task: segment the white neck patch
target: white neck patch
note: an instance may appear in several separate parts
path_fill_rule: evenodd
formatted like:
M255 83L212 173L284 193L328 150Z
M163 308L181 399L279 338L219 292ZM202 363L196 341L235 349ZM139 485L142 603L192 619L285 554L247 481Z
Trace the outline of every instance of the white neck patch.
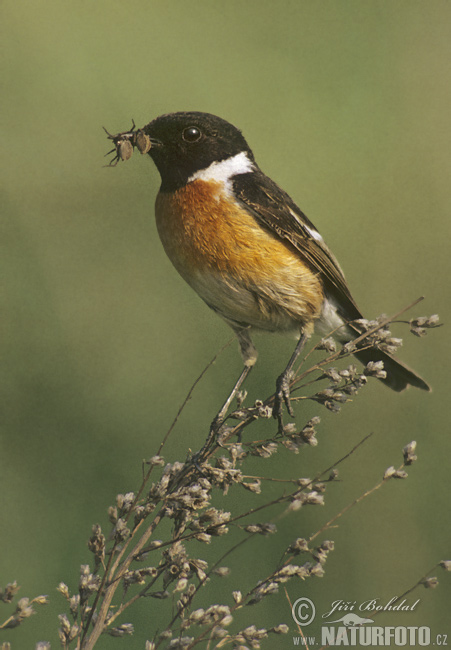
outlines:
M188 178L188 183L196 180L211 181L223 183L227 191L231 191L231 185L230 181L232 177L236 175L248 173L254 170L254 163L248 157L247 152L243 151L236 155L219 162L214 162L208 167L202 170L195 172L192 176Z

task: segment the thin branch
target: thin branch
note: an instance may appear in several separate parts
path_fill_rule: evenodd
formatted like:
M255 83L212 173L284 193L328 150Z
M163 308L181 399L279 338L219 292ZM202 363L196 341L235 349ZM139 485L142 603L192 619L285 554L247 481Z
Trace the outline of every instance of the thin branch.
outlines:
M345 507L333 517L323 526L314 534L309 537L308 541L310 542L317 538L320 534L329 528L344 514L377 490L390 480L391 476L388 476L383 478L380 482L371 488L367 490L353 501ZM402 470L405 466L404 462L398 469L398 471Z
M178 421L184 409L191 398L194 390L199 383L210 368L216 362L219 357L231 344L235 340L235 336L226 342L208 363L197 378L193 383L188 393L180 407L173 421L163 439L158 449L157 454L158 456L160 454L169 437Z

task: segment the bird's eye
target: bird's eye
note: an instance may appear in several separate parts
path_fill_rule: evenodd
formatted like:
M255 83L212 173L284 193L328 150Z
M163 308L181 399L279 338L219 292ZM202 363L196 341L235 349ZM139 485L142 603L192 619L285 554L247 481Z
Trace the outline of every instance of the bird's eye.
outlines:
M200 139L202 135L200 131L197 127L192 126L185 129L182 134L182 138L186 141L190 143L196 142Z

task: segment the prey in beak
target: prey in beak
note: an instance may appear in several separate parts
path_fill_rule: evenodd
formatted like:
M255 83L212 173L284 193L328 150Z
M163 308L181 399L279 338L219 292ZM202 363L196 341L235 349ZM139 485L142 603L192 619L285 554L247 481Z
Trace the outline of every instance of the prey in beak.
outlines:
M135 147L142 155L147 154L151 148L156 146L161 143L147 135L143 129L137 129L134 120L132 120L132 128L128 131L118 133L113 135L104 126L103 128L107 135L109 140L112 140L114 147L104 156L115 154L108 165L105 167L115 167L121 159L123 161L129 160L132 155Z

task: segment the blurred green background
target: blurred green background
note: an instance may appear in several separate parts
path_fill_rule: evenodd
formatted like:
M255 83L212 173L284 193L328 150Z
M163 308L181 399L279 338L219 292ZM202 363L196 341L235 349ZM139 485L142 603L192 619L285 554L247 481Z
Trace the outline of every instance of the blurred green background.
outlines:
M1 39L3 51L2 252L3 299L2 382L0 584L18 580L22 597L48 593L52 603L20 628L3 634L17 648L32 648L38 639L48 639L57 648L57 616L66 606L54 589L62 579L73 589L77 583L80 564L91 560L85 545L93 522L106 523L106 511L117 493L137 488L141 459L153 455L194 379L231 333L179 278L162 251L154 225L153 204L160 180L150 160L138 156L112 170L102 167L108 146L102 125L114 132L129 129L132 117L140 127L161 113L196 109L217 114L242 128L262 169L287 190L322 232L342 264L357 302L368 317L395 312L422 294L428 299L411 316L435 313L449 321L451 93L451 5L445 1L313 0L145 1L5 2L1 9ZM331 464L371 430L376 435L340 469L343 481L329 488L325 508L306 509L279 522L281 535L249 546L245 560L231 558L232 576L211 589L213 602L230 601L231 590L263 578L283 549L297 536L308 536L351 500L376 483L387 466L401 463L401 447L416 438L419 458L407 481L389 484L342 519L339 526L325 536L337 541L323 579L288 584L290 599L308 595L323 613L333 600L391 599L409 587L438 561L451 557L449 502L449 337L444 326L421 341L406 333L402 358L430 381L435 391L429 395L412 390L397 395L374 381L339 417L310 406L298 410L298 423L320 413L320 445L297 456L283 453L272 467L255 463L255 471L290 476L309 476ZM221 357L196 392L166 448L167 460L184 459L188 449L201 446L209 423L239 371L241 360L234 343ZM415 614L380 616L378 625L429 625L434 633L449 633L450 576L442 573L439 589L416 592L422 601ZM292 350L292 340L260 338L260 361L248 384L251 400L267 395ZM237 626L290 624L289 636L269 640L264 648L290 648L295 631L284 592L241 614ZM123 619L136 624L136 637L98 642L98 648L142 648L163 609L151 599ZM199 544L198 557L209 557L213 551ZM244 496L238 489L230 497L232 504Z

